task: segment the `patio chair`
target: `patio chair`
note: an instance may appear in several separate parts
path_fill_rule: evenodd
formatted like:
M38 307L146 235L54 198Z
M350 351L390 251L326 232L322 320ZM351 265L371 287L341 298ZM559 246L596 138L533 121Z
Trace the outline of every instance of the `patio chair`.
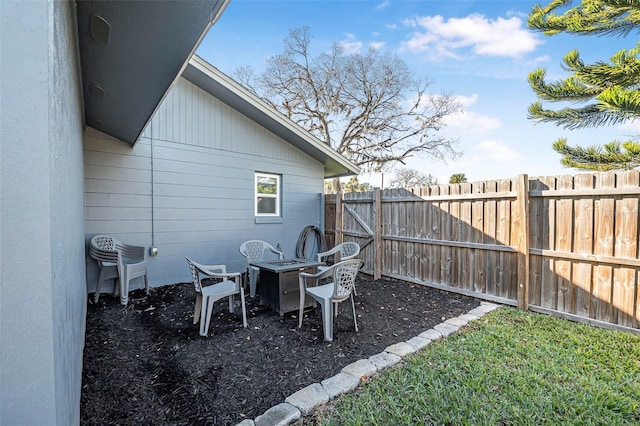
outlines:
M129 287L130 281L139 277L143 277L145 285L145 290L148 295L149 291L149 285L147 271L146 248L142 246L136 246L125 244L117 239L107 235L94 235L90 241L90 256L97 261L100 271L94 295L94 302L98 302L101 288L103 282L109 279L115 279L113 296L120 294L120 301L122 305L127 305L128 301Z
M313 274L305 273L299 273L300 308L299 309L299 327L302 326L304 302L307 294L321 304L324 335L324 340L329 342L333 341L333 332L334 316L337 316L337 311L338 303L350 298L353 312L355 331L358 331L355 307L353 295L357 274L364 262L359 259L350 259L332 265L326 269ZM327 277L331 277L334 279L329 283L316 286L311 286L307 285L307 280L312 280L317 283L320 280Z
M277 255L279 260L283 260L285 257L283 252L275 248L265 241L259 240L249 240L242 243L239 249L241 255L247 259L247 274L249 278L250 296L255 298L256 291L256 287L260 269L249 264L264 260L264 253L268 250Z
M207 336L213 310L213 306L216 301L225 297L229 297L229 312L234 313L234 294L240 294L243 322L243 326L247 328L246 310L244 293L244 289L241 283L241 272L226 273L226 265L203 265L186 258L192 277L196 293L196 298L194 312L193 324L201 323L199 333L202 336ZM209 285L203 286L201 276L212 278L218 278L222 281Z
M360 246L354 242L344 242L339 244L327 251L316 254L318 261L326 264L317 267L317 271L321 271L327 269L331 264L355 258L360 253ZM354 289L354 294L357 295L355 288Z
M326 264L324 265L318 266L318 270L322 270L326 269L331 265L328 263L330 257L333 256L334 263L355 258L360 252L360 247L357 243L353 242L344 242L339 244L327 251L323 252L317 254L317 260Z

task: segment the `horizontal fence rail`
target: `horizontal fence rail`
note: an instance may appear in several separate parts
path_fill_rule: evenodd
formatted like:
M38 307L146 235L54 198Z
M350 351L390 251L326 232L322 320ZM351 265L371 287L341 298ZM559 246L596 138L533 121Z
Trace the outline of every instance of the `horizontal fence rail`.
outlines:
M385 277L407 281L598 325L636 332L640 331L640 290L639 225L640 171L630 171L529 178L526 174L510 179L388 190L376 189L372 192L328 194L325 198L325 230L329 247L343 241L356 241L362 246L360 257L366 262L362 270L376 278Z

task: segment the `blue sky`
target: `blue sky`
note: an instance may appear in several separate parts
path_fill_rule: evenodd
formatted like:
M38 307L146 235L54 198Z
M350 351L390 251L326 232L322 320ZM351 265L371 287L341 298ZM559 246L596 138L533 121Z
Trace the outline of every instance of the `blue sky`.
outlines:
M607 61L617 50L633 48L636 42L633 38L559 36L549 37L527 30L526 19L536 1L476 1L458 0L420 1L402 0L396 1L232 0L197 50L197 54L232 77L236 67L251 65L258 73L264 69L266 59L283 51L283 41L291 29L308 26L312 37L312 47L317 53L329 50L333 43L342 43L348 52L363 52L371 46L397 53L418 76L431 80L430 92L456 95L465 108L465 113L450 117L443 135L458 139L455 149L463 153L460 158L442 163L425 157L409 160L406 166L436 176L440 183L446 183L453 173L464 173L470 181L509 178L525 173L532 176L575 174L577 170L563 168L551 145L558 137L567 137L569 144L590 145L631 138L640 131L640 126L627 125L568 131L551 124L536 124L527 118L527 106L537 99L527 83L527 74L539 67L547 68L548 77L560 79L569 75L561 69L562 57L572 49L579 49L584 62ZM363 175L359 179L380 186L381 175ZM385 173L385 182L392 178L392 173Z

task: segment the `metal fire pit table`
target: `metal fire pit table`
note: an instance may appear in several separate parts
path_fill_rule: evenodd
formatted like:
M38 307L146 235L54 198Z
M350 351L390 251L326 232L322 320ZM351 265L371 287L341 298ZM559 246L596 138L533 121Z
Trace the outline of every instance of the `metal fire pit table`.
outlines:
M287 260L279 260L250 263L260 269L259 282L259 289L260 303L276 311L282 316L287 312L296 311L299 309L299 286L298 273L303 272L315 273L317 266L322 265L324 263L303 259L291 259ZM316 305L312 298L305 298L305 308Z

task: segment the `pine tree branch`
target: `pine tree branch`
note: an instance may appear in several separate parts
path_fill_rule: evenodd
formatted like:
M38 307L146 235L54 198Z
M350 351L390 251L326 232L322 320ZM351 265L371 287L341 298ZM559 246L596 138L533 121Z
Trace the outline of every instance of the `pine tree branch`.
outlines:
M590 100L596 96L601 92L600 88L586 86L578 77L571 76L562 81L551 83L545 82L546 70L539 69L529 74L528 79L531 87L539 98L546 100L555 102L560 101L567 101L578 102Z
M628 0L593 0L579 2L577 6L569 8L574 2L570 0L556 0L551 2L545 7L537 5L533 8L527 22L530 29L542 32L547 35L554 35L564 32L579 35L598 35L625 36L633 31L637 31L640 20L640 7L636 1ZM555 13L564 8L568 8L562 13Z
M598 108L604 111L608 111L612 113L617 113L620 118L619 121L625 121L636 117L640 117L640 90L625 90L618 87L614 87L604 90L597 98L598 104Z
M629 141L622 143L614 141L604 145L604 149L598 146L590 146L585 148L578 146L568 146L565 137L556 141L552 146L554 150L563 156L561 162L564 166L586 170L601 171L624 170L630 170L640 167L640 144Z
M566 108L558 110L548 110L543 108L541 102L535 102L529 106L528 113L528 118L540 122L550 122L566 129L574 129L596 127L616 124L624 121L628 119L627 115L616 111L604 111L597 105L592 104L582 108Z

